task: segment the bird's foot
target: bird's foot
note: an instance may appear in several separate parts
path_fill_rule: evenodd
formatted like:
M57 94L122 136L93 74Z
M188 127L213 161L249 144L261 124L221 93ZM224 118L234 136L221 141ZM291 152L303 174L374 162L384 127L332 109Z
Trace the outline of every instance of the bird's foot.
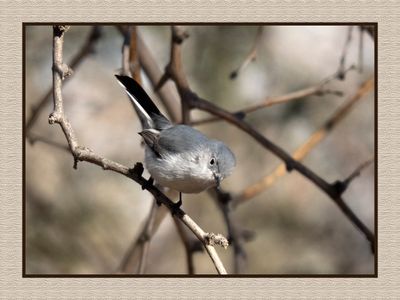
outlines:
M181 207L183 202L182 201L182 194L183 193L179 192L179 201L173 204L172 207L172 214L174 215L180 210L180 206Z

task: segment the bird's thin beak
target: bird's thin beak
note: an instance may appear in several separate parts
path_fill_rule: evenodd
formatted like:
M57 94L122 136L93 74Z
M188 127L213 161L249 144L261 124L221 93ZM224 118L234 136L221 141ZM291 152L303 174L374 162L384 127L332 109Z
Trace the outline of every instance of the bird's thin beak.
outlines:
M220 187L221 177L219 175L215 174L214 175L214 176L216 184L216 188L219 189Z

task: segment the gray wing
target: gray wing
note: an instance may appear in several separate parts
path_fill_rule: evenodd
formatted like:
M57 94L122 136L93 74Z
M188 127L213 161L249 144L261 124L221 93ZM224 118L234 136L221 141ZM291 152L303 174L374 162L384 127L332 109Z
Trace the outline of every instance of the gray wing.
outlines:
M155 156L161 157L160 149L158 143L160 135L160 131L158 131L154 129L146 129L141 132L139 132L139 136L140 134L144 140L144 141L149 148L157 155Z
M192 152L205 145L209 141L207 137L200 132L196 130L191 127L184 125L176 125L161 131L157 141L157 146L159 154L163 155L165 153L171 153Z

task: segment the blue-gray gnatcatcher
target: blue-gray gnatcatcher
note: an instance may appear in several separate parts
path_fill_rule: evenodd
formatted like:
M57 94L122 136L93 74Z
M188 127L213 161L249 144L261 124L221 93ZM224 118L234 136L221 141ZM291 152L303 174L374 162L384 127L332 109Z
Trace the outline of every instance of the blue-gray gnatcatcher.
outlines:
M235 165L235 157L231 150L223 143L219 141L210 139L200 132L190 126L184 125L174 125L162 114L141 86L133 79L127 76L123 76L115 75L119 82L125 89L141 121L143 129L139 134L143 137L145 144L145 166L150 174L157 182L163 186L171 188L184 193L197 193L214 186L219 186L220 181L227 177L232 171Z

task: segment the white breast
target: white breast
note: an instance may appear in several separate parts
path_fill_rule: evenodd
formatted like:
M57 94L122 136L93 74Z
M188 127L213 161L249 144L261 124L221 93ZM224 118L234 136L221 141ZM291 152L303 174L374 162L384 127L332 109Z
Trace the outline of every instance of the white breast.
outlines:
M163 186L171 188L184 193L198 193L216 185L215 181L211 171L207 168L207 164L201 163L197 160L191 160L179 154L170 155L161 159L155 156L151 150L146 149L145 160L146 168L155 180L157 182Z

